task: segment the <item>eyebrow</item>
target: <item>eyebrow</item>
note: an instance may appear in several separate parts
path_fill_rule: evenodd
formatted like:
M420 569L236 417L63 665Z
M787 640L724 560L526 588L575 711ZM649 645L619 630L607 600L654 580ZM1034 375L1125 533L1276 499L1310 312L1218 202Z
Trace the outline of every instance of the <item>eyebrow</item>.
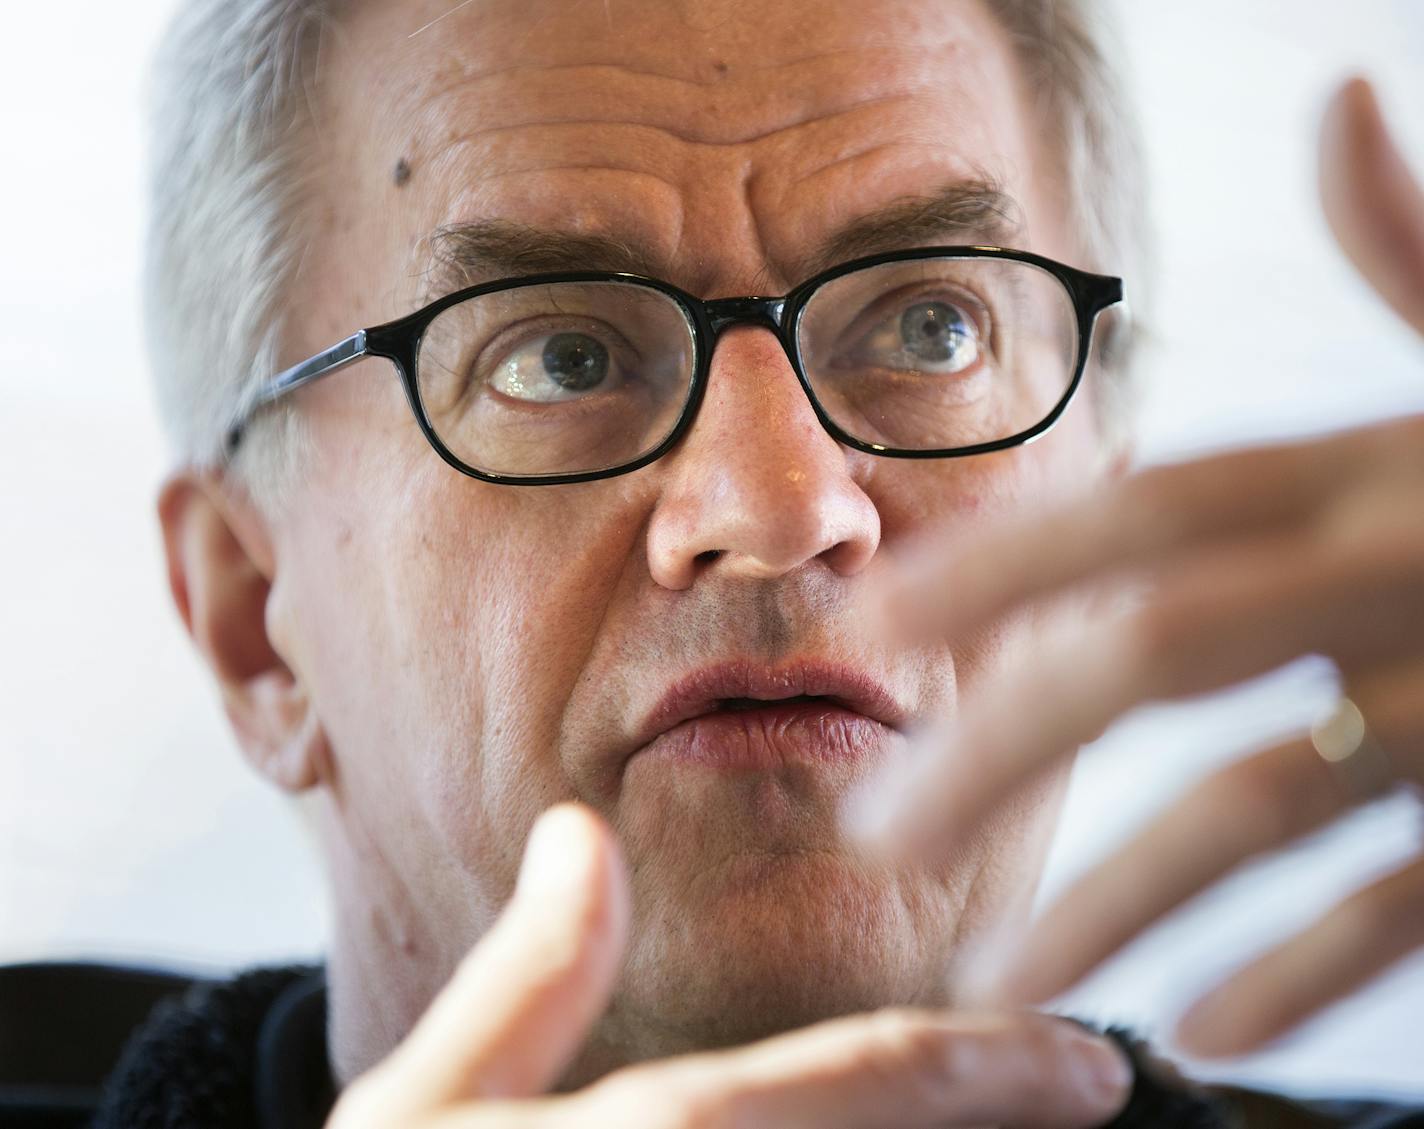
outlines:
M648 248L609 235L536 228L498 219L454 223L435 230L429 238L433 262L425 277L425 291L430 298L499 278L546 273L582 271L624 272L663 278L673 269Z
M680 271L649 246L605 234L536 228L498 218L455 223L438 228L428 238L433 260L423 279L427 300L493 279L536 274L579 271L624 272L672 280ZM1012 245L1022 228L1019 205L993 182L980 180L954 183L928 195L903 198L854 220L832 233L808 254L790 264L784 276L799 280L811 277L841 262L879 253L940 244Z
M998 185L986 179L952 184L928 195L903 198L854 220L831 234L810 254L792 265L789 277L803 280L844 261L881 253L938 245L1014 245L1023 229L1019 204Z

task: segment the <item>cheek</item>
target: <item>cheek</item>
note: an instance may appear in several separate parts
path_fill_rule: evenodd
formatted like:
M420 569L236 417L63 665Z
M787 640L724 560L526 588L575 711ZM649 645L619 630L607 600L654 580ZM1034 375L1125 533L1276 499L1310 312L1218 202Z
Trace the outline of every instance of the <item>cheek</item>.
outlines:
M948 460L901 460L867 457L859 479L881 513L883 541L889 548L924 537L954 539L1029 508L1038 509L1059 504L1098 486L1107 467L1091 407L1085 400L1074 403L1052 431L1038 441L1000 452Z
M335 516L307 526L297 559L322 562L304 587L320 713L331 734L338 763L383 812L405 811L404 821L429 824L445 855L465 870L503 869L492 860L507 854L511 878L525 830L540 809L571 794L561 768L559 743L569 701L622 579L629 576L640 522L621 511L621 494L562 487L519 489L476 483L440 465L405 467L406 481L335 485L344 501L305 509Z

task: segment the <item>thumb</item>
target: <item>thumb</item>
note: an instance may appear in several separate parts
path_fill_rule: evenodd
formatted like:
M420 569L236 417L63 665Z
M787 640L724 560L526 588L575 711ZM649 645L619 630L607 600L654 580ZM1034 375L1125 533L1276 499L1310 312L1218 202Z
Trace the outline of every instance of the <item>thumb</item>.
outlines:
M621 963L629 915L627 876L610 829L590 810L574 803L551 807L536 821L528 841L514 897L497 922L465 958L407 1038L378 1069L380 1087L395 1100L384 1107L390 1116L416 1113L475 1098L514 1098L544 1093L564 1071L608 1001Z
M1424 195L1390 138L1369 82L1357 78L1345 84L1332 98L1321 126L1320 187L1325 213L1338 242L1367 281L1417 331L1424 335Z

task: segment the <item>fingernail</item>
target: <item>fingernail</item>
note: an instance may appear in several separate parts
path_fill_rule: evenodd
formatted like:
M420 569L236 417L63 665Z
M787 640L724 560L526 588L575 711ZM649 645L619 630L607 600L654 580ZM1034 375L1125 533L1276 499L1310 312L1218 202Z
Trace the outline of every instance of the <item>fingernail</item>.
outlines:
M1083 1092L1094 1102L1119 1108L1128 1098L1134 1078L1133 1067L1122 1050L1110 1041L1096 1036L1082 1034L1074 1038L1076 1062L1074 1072Z
M582 876L582 864L588 853L584 832L585 822L574 806L562 804L545 811L536 821L528 838L516 886L516 897L535 895L544 897L578 885Z

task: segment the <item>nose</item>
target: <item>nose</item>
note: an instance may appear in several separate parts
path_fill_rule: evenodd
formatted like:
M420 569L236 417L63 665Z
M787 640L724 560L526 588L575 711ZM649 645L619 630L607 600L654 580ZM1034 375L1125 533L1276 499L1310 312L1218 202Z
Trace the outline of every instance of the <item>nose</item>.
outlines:
M707 570L744 578L771 580L816 560L842 575L853 575L868 563L880 543L880 517L872 501L851 474L855 463L870 457L846 449L823 428L775 334L761 327L739 326L723 332L713 357L708 385L696 419L675 450L664 458L666 477L648 527L648 554L653 579L668 589L685 589Z

